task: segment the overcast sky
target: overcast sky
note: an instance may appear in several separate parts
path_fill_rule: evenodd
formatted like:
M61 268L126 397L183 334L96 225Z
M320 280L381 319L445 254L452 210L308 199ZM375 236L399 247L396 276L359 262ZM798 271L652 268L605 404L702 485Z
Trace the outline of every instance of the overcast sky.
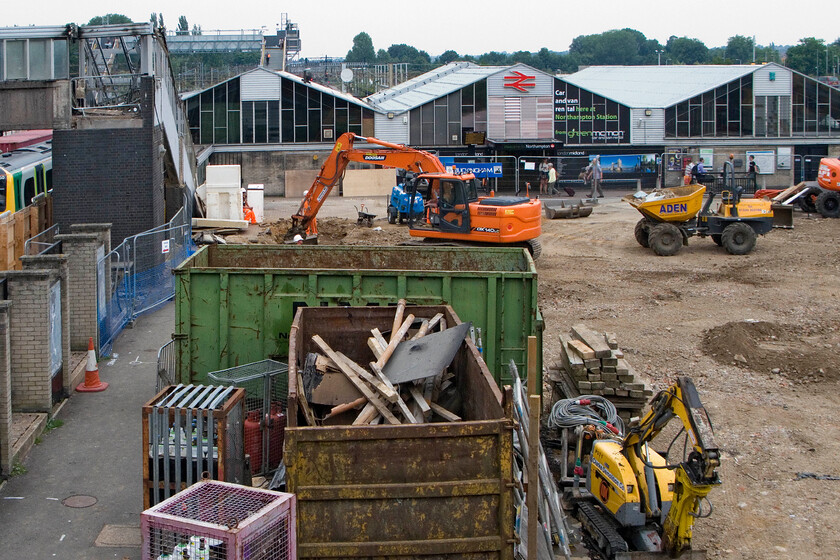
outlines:
M34 3L2 0L0 26L29 25L60 25L70 22L85 23L93 17L110 13L122 13L136 22L147 22L152 12L163 13L167 29L175 30L180 15L186 15L189 25L198 24L204 31L265 28L272 33L286 11L291 22L298 24L301 34L303 57L343 57L352 46L352 38L362 30L371 35L375 49L386 49L393 44L405 43L436 56L449 48L461 54L481 54L492 50L512 52L522 50L535 52L544 47L556 51L566 51L574 37L627 27L635 29L664 44L672 34L700 39L709 47L724 46L728 38L737 34L756 37L757 44L794 45L802 38L812 36L830 43L840 37L840 28L833 0L784 2L777 0L705 0L701 2L602 0L565 1L561 0L433 0L381 2L322 0L283 3L260 0L193 0L189 2L137 0L131 2L44 0Z

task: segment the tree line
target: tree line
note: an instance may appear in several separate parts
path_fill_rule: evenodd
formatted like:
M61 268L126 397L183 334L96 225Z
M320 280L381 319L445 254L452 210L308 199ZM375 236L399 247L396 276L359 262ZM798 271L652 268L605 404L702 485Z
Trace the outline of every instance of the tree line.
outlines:
M462 55L453 50L447 50L437 57L432 57L426 52L406 44L392 45L387 49L375 50L370 35L364 31L354 37L352 47L345 56L345 61L372 64L407 63L412 71L425 71L438 65L458 61L467 61L482 65L506 65L523 63L549 73L573 73L583 66L602 65L713 64L740 64L778 62L807 75L837 74L840 63L840 38L827 45L824 40L811 37L800 39L797 45L782 47L771 44L767 46L756 45L753 38L737 35L729 38L725 46L709 48L700 39L671 36L663 46L657 39L649 39L641 32L628 28L575 37L566 52L553 51L545 47L536 52L522 51L507 53L493 51L478 55Z

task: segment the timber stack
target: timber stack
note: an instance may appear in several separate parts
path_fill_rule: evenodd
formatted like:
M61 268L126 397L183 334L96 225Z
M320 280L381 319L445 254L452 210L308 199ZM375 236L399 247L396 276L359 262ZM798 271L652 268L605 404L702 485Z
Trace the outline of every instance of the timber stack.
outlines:
M631 418L640 414L647 401L653 394L637 376L618 344L616 334L596 331L582 324L572 325L570 334L559 335L560 341L561 360L548 370L548 374L553 386L554 400L577 397L583 394L604 396L614 404L623 420L627 421Z

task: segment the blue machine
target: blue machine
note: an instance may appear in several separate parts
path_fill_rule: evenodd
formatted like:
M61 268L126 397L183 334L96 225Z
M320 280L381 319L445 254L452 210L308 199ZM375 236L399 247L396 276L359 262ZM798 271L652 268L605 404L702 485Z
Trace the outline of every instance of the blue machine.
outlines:
M388 222L392 224L397 222L404 223L409 217L409 207L411 203L411 193L405 191L405 184L402 183L393 187L388 206ZM410 213L415 217L421 217L424 213L424 201L423 197L419 192L415 192L414 197L414 203Z

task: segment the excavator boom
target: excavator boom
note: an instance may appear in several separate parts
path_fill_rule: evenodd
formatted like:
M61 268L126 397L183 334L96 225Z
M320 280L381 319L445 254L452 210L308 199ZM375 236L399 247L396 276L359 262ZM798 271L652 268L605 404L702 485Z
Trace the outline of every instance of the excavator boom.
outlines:
M400 145L387 142L374 138L359 136L353 133L344 133L337 140L334 147L315 180L304 196L298 211L292 217L292 226L286 236L287 241L298 235L305 236L310 230L321 207L333 188L341 178L350 162L365 162L389 167L400 168L417 173L445 172L445 168L434 154ZM354 148L354 142L358 140L382 147L384 149L366 149Z
M316 216L327 197L343 175L350 162L361 162L406 170L414 174L410 185L412 197L427 195L428 199L424 200L426 212L419 216L409 216L410 235L449 243L488 244L527 247L535 259L539 257L540 247L538 237L541 232L541 201L522 197L479 197L476 185L477 181L472 173L450 173L435 155L425 151L368 137L345 133L340 136L311 187L305 194L298 210L292 217L292 225L285 237L286 242L297 241L299 236L309 242L317 242ZM353 143L358 140L366 142L376 148L356 148ZM421 185L426 187L425 193L420 193Z

